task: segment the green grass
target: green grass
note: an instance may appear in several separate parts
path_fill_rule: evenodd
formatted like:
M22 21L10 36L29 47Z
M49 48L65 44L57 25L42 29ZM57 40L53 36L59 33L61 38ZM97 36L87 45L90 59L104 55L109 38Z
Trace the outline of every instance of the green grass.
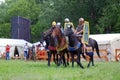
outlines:
M120 80L120 63L118 62L95 62L95 67L90 66L90 68L86 68L87 64L86 62L82 62L85 67L85 69L82 69L75 64L75 66L76 67L72 68L70 63L70 66L66 67L66 68L61 65L60 67L57 67L53 62L49 68L47 65L47 61L38 61L34 62L32 61L26 62L22 60L12 60L8 61L4 60L0 60L0 80Z

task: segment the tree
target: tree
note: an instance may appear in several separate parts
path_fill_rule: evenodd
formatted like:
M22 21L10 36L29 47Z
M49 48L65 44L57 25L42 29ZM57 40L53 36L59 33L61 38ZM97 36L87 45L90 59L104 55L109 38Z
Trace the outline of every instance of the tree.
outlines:
M102 33L108 33L119 32L120 28L118 27L119 23L118 20L119 22L120 14L119 16L120 10L120 5L118 4L120 4L119 0L114 0L116 1L113 0L111 1L106 1L106 5L107 4L103 9L103 12L101 18L99 18L98 23L96 26L99 32Z

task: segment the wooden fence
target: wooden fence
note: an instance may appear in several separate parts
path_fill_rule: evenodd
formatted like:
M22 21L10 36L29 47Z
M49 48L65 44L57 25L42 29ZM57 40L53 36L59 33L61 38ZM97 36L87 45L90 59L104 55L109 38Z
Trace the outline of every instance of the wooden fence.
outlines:
M47 52L46 50L38 50L36 54L36 59L41 60L47 60L48 59ZM107 53L106 49L103 49L99 51L101 56L101 59L105 61L108 61ZM99 58L96 53L96 50L94 53L94 58L95 60L99 60ZM53 60L53 57L50 59ZM71 61L71 58L70 59Z

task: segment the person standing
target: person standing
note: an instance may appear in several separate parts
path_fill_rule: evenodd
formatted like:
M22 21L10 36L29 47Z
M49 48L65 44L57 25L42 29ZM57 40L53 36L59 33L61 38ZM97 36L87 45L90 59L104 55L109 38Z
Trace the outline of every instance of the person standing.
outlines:
M32 60L35 61L35 47L36 46L32 45Z
M6 60L10 60L10 47L7 43L6 48Z
M27 60L28 56L28 54L29 48L27 43L25 43L24 48L24 52L25 62Z
M112 52L110 48L108 48L106 49L107 53L108 60L110 63L111 59L111 56Z

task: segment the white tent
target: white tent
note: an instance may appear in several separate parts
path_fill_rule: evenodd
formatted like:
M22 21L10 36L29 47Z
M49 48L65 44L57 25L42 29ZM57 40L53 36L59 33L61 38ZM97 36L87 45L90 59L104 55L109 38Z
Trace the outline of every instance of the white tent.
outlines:
M117 34L102 34L90 35L91 38L95 39L98 43L100 49L108 49L109 48L111 52L111 60L114 61L115 61L116 52L115 51L116 49L120 49L120 33L115 33Z
M10 47L10 57L14 57L15 46L16 46L19 54L19 58L20 56L22 58L24 53L24 49L23 49L26 42L30 48L32 45L32 44L22 39L10 39L0 38L0 54L1 56L4 52L5 54L5 47L7 44L10 45L11 49Z

